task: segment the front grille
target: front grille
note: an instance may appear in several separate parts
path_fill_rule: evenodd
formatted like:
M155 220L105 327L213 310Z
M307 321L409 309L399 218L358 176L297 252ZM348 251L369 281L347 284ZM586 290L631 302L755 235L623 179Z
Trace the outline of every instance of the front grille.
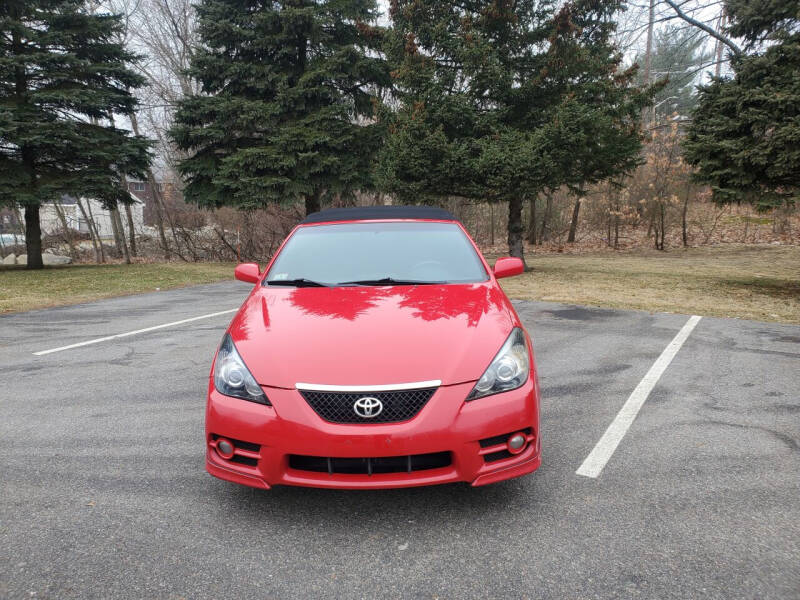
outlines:
M430 399L437 388L420 389L377 392L336 392L305 390L300 390L301 394L316 413L325 420L334 423L385 423L405 421L414 417ZM382 403L383 409L378 415L372 418L366 418L358 415L354 409L354 405L357 400L364 397L376 398Z
M435 453L401 456L369 458L342 458L293 455L289 455L289 465L292 469L333 474L364 474L368 475L420 471L446 467L452 464L451 452L439 452Z

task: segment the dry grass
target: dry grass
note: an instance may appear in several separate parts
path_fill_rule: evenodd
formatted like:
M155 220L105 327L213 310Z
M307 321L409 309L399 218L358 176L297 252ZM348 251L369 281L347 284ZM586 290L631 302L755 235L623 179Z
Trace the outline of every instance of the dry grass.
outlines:
M519 277L502 280L505 291L512 298L539 300L619 308L737 318L800 324L800 246L731 246L727 245L660 252L640 249L629 253L600 252L584 255L557 255L527 256L527 263L532 270Z
M726 245L661 252L640 249L628 252L609 251L578 255L528 255L528 263L532 270L522 276L503 280L503 286L511 298L540 300L599 306L739 318L800 324L800 246L740 246ZM0 312L5 313L88 301L110 297L232 279L234 265L229 263L157 263L128 265L70 266L31 271L13 267L0 269Z
M131 265L118 264L100 265L72 265L48 268L37 271L28 271L21 267L10 267L0 268L0 313L23 311L39 308L78 303L116 296L181 287L190 285L214 282L233 278L234 265L229 263L139 263Z

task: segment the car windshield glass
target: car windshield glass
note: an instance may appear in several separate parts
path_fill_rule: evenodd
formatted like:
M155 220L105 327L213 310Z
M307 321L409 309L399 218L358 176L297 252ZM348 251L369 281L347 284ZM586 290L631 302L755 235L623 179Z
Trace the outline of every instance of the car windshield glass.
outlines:
M458 225L451 223L427 222L367 222L300 227L291 237L275 260L265 280L268 285L290 285L301 280L333 285L393 285L478 282L487 280L487 274L474 248Z

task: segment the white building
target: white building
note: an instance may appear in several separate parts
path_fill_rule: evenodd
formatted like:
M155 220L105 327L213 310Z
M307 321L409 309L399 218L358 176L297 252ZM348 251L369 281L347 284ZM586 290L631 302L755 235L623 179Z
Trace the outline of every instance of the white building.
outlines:
M91 215L100 237L104 239L113 239L113 231L110 212L103 208L102 204L96 200L81 198L80 202L84 210ZM68 227L83 233L89 233L89 226L75 198L64 196L59 204L65 217ZM63 227L53 202L40 205L40 222L43 235L61 232ZM141 234L143 230L143 204L138 202L131 205L135 234ZM120 216L127 237L129 230L127 216L124 207L120 207Z

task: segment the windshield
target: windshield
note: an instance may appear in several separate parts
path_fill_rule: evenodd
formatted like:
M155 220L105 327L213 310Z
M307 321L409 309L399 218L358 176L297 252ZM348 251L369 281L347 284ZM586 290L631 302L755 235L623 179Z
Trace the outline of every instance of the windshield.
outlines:
M290 238L274 262L265 280L268 285L381 285L451 283L469 283L487 280L487 274L474 248L458 225L451 223L427 222L367 222L301 227Z

